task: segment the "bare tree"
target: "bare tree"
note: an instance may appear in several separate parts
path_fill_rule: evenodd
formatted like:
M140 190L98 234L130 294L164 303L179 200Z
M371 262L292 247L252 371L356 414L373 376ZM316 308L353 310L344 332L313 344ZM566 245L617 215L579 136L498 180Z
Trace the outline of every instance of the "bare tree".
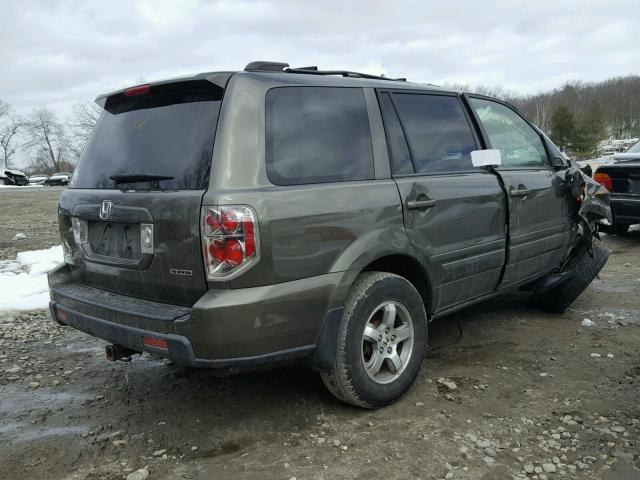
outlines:
M0 98L0 119L8 114L10 110L10 105L2 100Z
M15 154L17 149L16 142L16 138L23 125L23 120L18 116L14 114L9 104L0 100L0 167L5 168L9 168L9 163Z
M102 112L102 108L93 102L79 102L74 105L71 117L66 124L70 127L71 152L77 161L80 156L93 131L96 124Z
M28 140L25 146L30 149L34 154L34 165L44 170L51 170L60 171L62 166L69 163L71 148L71 142L66 132L64 127L57 119L54 113L45 107L33 111L25 125Z

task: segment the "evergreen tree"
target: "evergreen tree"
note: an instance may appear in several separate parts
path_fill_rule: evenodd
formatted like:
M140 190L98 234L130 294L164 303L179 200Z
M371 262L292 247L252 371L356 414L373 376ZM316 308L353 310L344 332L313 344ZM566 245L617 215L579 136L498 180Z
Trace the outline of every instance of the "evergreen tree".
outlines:
M593 100L586 108L578 123L573 148L578 157L583 158L592 158L598 156L598 146L599 142L607 138L607 124L604 110L599 102Z
M575 138L576 134L575 116L569 108L563 104L559 104L552 112L551 121L551 140L564 151L570 149Z

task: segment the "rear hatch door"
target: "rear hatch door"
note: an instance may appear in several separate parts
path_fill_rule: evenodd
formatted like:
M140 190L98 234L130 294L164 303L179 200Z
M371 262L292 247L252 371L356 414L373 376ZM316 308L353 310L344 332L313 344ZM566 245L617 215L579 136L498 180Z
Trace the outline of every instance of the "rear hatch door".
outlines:
M200 234L200 211L203 194L207 188L215 133L223 92L222 88L206 80L189 80L133 88L101 99L104 110L74 172L70 187L61 197L59 210L61 233L74 276L78 281L110 292L172 304L191 306L207 289L202 258Z

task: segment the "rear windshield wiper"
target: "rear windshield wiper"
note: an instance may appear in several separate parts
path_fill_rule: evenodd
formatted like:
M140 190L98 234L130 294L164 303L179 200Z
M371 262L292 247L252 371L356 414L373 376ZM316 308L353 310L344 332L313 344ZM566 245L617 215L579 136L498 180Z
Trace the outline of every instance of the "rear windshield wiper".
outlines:
M176 177L171 176L167 176L151 174L131 174L129 175L113 175L109 177L116 184L134 183L139 182L157 182L165 180L172 180Z

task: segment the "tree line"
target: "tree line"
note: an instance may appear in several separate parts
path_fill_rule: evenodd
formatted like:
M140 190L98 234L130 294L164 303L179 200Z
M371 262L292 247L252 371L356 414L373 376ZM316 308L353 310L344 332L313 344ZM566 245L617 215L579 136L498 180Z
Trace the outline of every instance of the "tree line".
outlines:
M600 82L590 82L572 81L550 91L533 95L523 95L498 87L485 87L471 88L465 85L454 85L459 89L496 97L511 103L533 123L548 134L553 141L567 154L578 159L593 158L599 156L598 145L602 140L632 138L640 137L640 76L635 75L616 77Z
M612 78L601 82L591 83L574 81L546 93L516 98L513 103L527 116L542 129L547 132L555 143L568 153L579 158L592 158L599 155L598 144L603 140L610 138L622 139L640 137L640 75L632 75Z
M70 116L62 121L51 109L45 107L33 109L27 116L18 115L9 104L0 99L0 168L26 169L16 163L16 156L19 149L30 157L26 170L30 173L39 173L50 174L63 171L72 171L101 113L101 109L98 105L88 102L81 102L74 105Z
M531 121L547 133L556 144L568 155L581 159L593 158L599 155L598 144L608 138L629 138L640 137L640 75L630 75L593 83L573 81L548 92L531 95L523 95L497 87L483 87L471 88L465 85L452 85L458 89L498 97L514 105ZM16 114L10 105L0 99L0 168L18 167L13 163L19 148L31 157L27 171L50 174L59 171L69 171L73 169L92 131L101 112L100 106L89 102L81 102L74 105L71 116L63 121L51 110L45 107L35 109L25 117Z

